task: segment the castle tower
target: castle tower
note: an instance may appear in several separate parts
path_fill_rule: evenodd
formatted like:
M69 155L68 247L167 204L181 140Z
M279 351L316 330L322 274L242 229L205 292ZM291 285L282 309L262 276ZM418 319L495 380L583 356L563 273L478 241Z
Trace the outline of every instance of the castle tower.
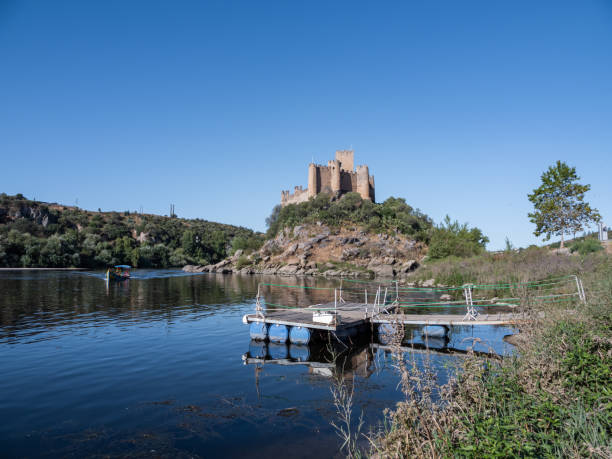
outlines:
M374 177L369 175L369 168L365 165L354 167L354 150L336 150L336 160L329 160L326 166L312 163L308 165L308 188L303 188L299 186L295 187L293 193L287 190L281 191L281 206L305 202L323 192L330 193L336 198L351 192L357 192L362 198L375 202L375 192Z
M340 161L341 165L341 169L346 171L353 172L354 170L354 150L337 150L335 154L337 161Z
M337 160L331 160L327 163L330 170L331 176L331 181L330 185L331 191L335 194L341 192L341 168L340 161L336 159Z
M317 195L319 187L317 181L317 174L316 167L314 163L310 163L308 173L308 199L313 198Z
M361 165L357 167L357 192L361 195L362 199L372 200L370 193L370 184L369 169L367 165Z

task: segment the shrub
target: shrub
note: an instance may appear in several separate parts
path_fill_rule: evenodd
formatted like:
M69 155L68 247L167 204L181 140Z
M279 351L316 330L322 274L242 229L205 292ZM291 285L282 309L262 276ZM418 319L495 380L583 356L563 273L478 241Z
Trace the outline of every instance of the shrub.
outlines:
M428 257L432 259L439 259L451 256L462 257L470 257L484 252L486 244L489 240L479 228L468 228L467 224L460 224L456 221L452 222L447 214L444 223L433 229L429 246Z
M246 255L241 255L238 259L236 263L236 267L237 269L241 269L246 266L250 265L251 263Z
M231 252L232 254L239 250L243 250L245 253L249 254L258 249L263 245L263 237L259 235L243 236L242 235L234 237L231 243Z
M601 243L595 239L590 238L579 241L574 242L569 250L573 253L577 251L579 254L584 255L595 252L603 250Z
M373 203L368 200L363 200L358 193L347 193L339 199L332 200L330 196L324 193L320 193L314 198L306 202L297 204L291 204L284 207L275 206L271 214L266 220L268 228L267 234L269 238L274 237L282 229L308 223L312 224L320 222L332 227L337 227L343 224L351 223L363 227L366 231L373 232L400 233L414 236L418 239L425 239L427 232L432 226L432 220L424 214L408 205L403 198L397 198L391 197L382 203Z

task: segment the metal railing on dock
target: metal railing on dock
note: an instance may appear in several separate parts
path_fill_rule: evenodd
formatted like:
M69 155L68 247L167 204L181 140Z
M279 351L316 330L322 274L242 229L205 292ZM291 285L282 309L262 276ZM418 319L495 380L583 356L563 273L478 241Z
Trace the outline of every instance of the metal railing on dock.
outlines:
M555 303L573 301L585 302L586 298L581 280L574 275L536 281L495 284L467 284L455 287L438 286L432 287L419 287L401 286L398 281L382 282L372 282L343 279L337 287L323 287L266 283L259 283L254 314L244 316L244 322L319 330L337 331L351 329L367 323L378 324L410 324L451 326L470 324L474 325L513 324L526 319L523 311L518 315L518 306L531 302L544 302ZM272 293L278 290L282 292L277 301ZM454 308L465 310L460 314L450 312ZM264 290L267 297L273 301L264 300Z

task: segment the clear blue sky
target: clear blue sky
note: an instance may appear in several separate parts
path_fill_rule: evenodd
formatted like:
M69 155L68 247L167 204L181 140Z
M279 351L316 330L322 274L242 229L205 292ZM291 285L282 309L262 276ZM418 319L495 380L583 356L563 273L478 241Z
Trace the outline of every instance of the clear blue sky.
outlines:
M526 194L538 185L540 174L559 158L576 167L583 181L593 186L587 198L612 224L612 2L608 0L562 1L311 2L101 1L0 1L0 192L65 203L96 210L135 210L142 206L146 212L166 214L173 202L180 217L198 217L264 230L266 217L280 198L280 190L307 184L307 163L331 160L336 149L354 148L357 163L367 163L375 176L377 200L398 195L439 221L447 214L481 228L491 238L490 249L502 248L506 236L521 247L537 241L527 217L530 207Z

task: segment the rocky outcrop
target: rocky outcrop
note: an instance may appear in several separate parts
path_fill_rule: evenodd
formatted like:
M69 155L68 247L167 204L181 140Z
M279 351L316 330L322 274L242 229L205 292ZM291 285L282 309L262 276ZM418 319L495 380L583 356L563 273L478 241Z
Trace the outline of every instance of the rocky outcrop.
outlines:
M274 238L265 242L260 250L248 255L238 250L233 256L214 265L202 266L187 265L182 270L189 272L298 275L318 275L332 277L358 277L405 278L409 273L417 268L427 249L424 245L403 235L371 234L357 228L329 228L323 224L299 226L282 231Z
M20 219L27 219L46 228L49 224L57 222L57 217L49 212L48 208L35 205L19 205L18 207L6 208L0 208L0 223L8 221L14 221Z

